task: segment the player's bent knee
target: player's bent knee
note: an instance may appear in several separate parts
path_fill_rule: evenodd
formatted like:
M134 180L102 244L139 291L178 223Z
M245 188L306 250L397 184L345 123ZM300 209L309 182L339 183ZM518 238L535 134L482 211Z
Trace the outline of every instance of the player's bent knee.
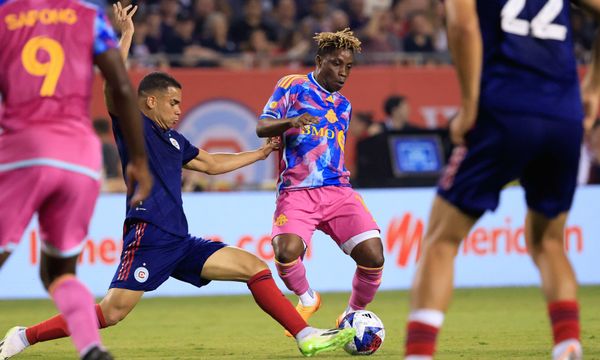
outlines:
M124 309L112 308L110 308L103 311L104 319L106 323L106 326L113 326L117 324L124 319L125 319L128 313L129 312Z
M383 247L380 238L372 238L357 245L351 250L350 255L356 262L360 266L371 268L379 268L384 266L385 258L384 260Z
M294 261L300 257L305 250L303 241L298 237L294 237L276 236L272 241L273 248L276 260L281 263L288 263Z

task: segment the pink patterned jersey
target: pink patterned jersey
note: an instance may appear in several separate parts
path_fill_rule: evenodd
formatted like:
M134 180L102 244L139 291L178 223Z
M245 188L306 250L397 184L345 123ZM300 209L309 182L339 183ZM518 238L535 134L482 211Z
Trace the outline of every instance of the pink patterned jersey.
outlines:
M0 119L0 172L28 166L52 166L74 171L99 179L101 163L101 152L99 142L92 128L89 113L92 83L94 75L93 58L118 45L117 39L104 13L94 6L81 1L67 0L11 0L0 7L0 77L0 89L3 105L3 113Z
M278 191L291 189L314 188L325 186L350 186L349 173L344 164L344 150L346 134L351 116L351 106L349 101L338 92L331 93L318 84L314 77L313 73L306 75L289 75L279 80L271 97L264 108L260 119L278 119L295 117L304 113L308 113L321 119L319 123L305 127L301 129L292 128L283 133L282 140L283 146L281 151L280 172L278 183Z

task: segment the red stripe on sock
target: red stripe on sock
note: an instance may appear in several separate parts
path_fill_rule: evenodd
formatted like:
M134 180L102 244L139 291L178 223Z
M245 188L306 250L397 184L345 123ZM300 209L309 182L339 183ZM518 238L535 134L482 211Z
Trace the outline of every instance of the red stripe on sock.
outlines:
M407 324L407 334L405 348L406 356L411 355L416 355L433 356L435 350L436 340L439 329L434 327L420 322L412 321Z
M98 319L99 327L101 329L106 328L107 326L107 324L101 308L99 304L96 304L95 307L96 314Z
M569 339L573 339L580 340L579 307L577 301L559 301L548 304L548 309L550 320L551 320L554 344L556 344Z
M303 329L308 326L292 305L277 287L272 277L271 271L267 269L255 274L252 278L248 280L247 284L256 302L262 310L269 314L274 319L279 323L294 336Z

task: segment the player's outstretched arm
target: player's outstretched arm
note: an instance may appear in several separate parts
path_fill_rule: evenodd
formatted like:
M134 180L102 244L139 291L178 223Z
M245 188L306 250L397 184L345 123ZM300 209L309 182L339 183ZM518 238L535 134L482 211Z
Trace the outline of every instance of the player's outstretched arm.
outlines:
M458 145L463 144L466 132L473 127L478 109L482 63L483 46L475 0L445 0L447 23L448 43L459 80L461 92L461 107L458 115L452 120L450 128L452 141Z
M211 153L201 150L196 158L184 165L184 168L212 175L216 175L226 173L243 167L252 164L257 161L266 159L272 151L277 150L280 145L279 139L269 138L265 144L261 148L251 151L236 153Z
M276 119L268 118L259 120L256 129L256 133L258 137L273 137L281 135L290 128L300 128L306 125L319 123L320 119L307 113L301 115L293 118Z
M140 113L137 106L137 97L129 80L126 70L119 53L116 49L110 49L95 57L95 62L101 71L105 79L108 86L112 89L115 113L121 119L120 124L130 156L130 160L126 169L126 174L128 192L132 192L134 188L134 183L137 182L137 189L131 201L133 205L145 199L150 193L152 186L152 177L149 171L145 149L142 125Z
M123 63L126 64L132 41L135 28L134 29L134 24L132 19L138 8L137 6L128 5L124 9L119 1L115 4L113 4L113 12L115 20L115 26L120 32L119 49ZM106 106L109 113L115 113L115 108L113 100L114 96L113 92L109 84L105 83L104 86L104 94Z

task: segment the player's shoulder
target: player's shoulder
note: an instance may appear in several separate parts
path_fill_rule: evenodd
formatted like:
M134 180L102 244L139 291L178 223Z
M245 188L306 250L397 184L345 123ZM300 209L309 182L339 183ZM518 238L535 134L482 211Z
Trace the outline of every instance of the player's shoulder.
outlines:
M339 99L340 103L345 103L349 106L351 106L350 102L342 93L338 91L337 94L337 95Z
M294 86L299 85L305 84L309 81L308 76L305 74L291 74L283 77L277 82L277 87L285 90L289 89Z

